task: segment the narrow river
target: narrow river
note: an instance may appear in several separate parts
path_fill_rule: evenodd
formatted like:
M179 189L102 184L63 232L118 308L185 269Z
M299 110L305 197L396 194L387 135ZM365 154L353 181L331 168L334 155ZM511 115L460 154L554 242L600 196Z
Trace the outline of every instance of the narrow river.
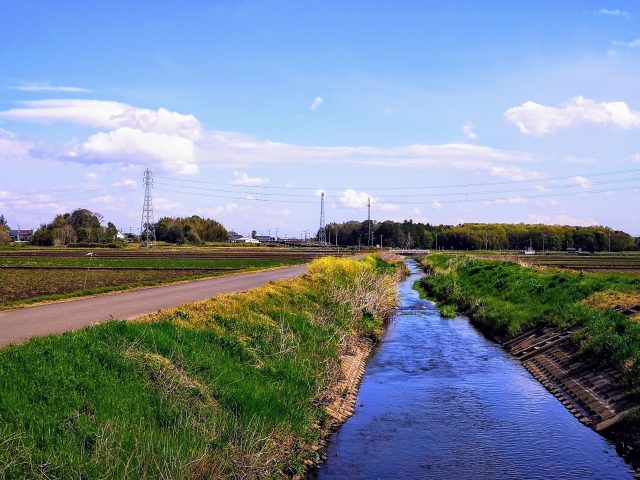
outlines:
M368 364L356 405L356 412L334 436L327 452L328 458L314 476L318 479L555 479L632 479L632 475L613 447L597 434L581 424L517 362L472 327L466 318L444 319L432 303L419 297L411 285L422 276L414 261L408 260L412 275L400 284L401 305L381 345Z

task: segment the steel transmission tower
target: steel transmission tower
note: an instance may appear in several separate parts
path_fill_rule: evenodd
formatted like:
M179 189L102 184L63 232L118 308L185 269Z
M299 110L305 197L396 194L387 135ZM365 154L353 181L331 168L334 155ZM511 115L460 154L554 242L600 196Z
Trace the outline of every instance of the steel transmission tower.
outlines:
M153 186L153 179L152 172L147 168L144 173L143 178L145 189L145 193L142 213L142 217L140 231L140 238L146 247L150 247L156 241L155 232L152 203L151 190Z
M371 211L371 200L369 196L368 201L368 235L367 244L370 248L372 245L372 240Z
M325 193L321 191L321 200L320 219L320 223L318 235L318 239L321 245L326 245L327 241L326 236L325 215L324 208L324 199Z

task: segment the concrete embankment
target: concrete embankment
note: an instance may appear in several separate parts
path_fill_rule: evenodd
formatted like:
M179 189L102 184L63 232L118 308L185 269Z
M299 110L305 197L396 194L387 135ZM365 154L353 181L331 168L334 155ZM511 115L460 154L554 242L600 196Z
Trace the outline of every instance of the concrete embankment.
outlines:
M619 386L622 374L618 369L598 367L580 357L578 345L572 338L573 329L546 327L529 331L507 341L500 342L504 349L520 361L527 370L550 392L582 423L601 433L615 443L618 451L634 465L636 476L640 477L640 464L636 445L631 445L638 440L630 439L629 433L616 427L626 416L640 407L640 403L632 398ZM625 309L619 309L620 313L630 316L640 312L640 305Z

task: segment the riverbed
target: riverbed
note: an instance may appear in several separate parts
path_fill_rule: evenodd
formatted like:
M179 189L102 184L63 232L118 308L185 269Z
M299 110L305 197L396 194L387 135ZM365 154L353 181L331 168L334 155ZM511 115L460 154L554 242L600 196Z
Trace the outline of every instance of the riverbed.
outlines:
M326 461L315 474L316 479L574 479L633 479L630 469L617 454L614 447L599 435L579 422L515 360L475 329L466 317L445 320L432 302L420 298L412 286L423 274L413 260L407 260L412 274L400 284L400 305L380 346L368 364L357 401L355 413L334 436L328 448Z

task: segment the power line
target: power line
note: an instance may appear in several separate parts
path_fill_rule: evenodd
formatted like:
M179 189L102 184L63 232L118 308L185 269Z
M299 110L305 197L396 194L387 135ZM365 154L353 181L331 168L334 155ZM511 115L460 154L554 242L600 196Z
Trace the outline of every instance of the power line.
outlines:
M488 186L505 185L525 183L541 183L560 180L572 179L578 177L593 177L631 173L640 173L640 168L628 169L611 171L588 173L579 173L563 176L533 179L511 180L488 182L465 183L457 184L409 186L398 187L380 186L358 186L359 189L368 190L413 190L447 188L460 188L480 186ZM316 186L311 186L305 187L265 185L258 186L234 185L228 183L212 182L201 180L185 179L181 178L156 176L156 178L187 183L197 183L239 188L279 189L284 190L313 190L319 188ZM341 190L353 188L353 186L346 187L332 187L331 190Z

